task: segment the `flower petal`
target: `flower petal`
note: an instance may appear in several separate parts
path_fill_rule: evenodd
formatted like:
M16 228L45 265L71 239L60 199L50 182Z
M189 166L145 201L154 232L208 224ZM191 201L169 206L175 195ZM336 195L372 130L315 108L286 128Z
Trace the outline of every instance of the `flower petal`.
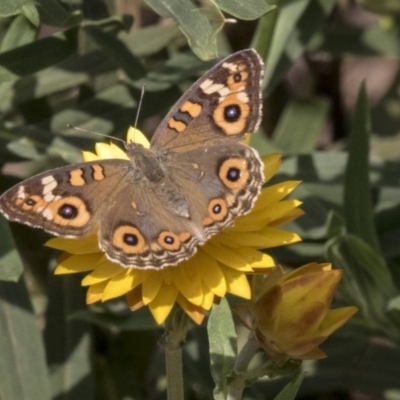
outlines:
M88 304L92 304L102 299L103 291L107 284L107 282L101 282L97 284L90 286L87 291L86 298L86 303Z
M358 311L357 307L351 306L347 307L344 307L332 310L329 311L326 316L322 323L318 331L319 335L328 336L333 332L339 328Z
M93 271L82 280L81 285L84 286L89 286L109 279L120 273L120 272L124 270L122 267L117 264L111 262L103 256L103 260L96 267ZM82 257L81 255L77 257Z
M205 316L206 311L202 308L193 304L187 300L187 299L182 296L178 296L177 301L177 302L185 312L195 323L200 324L201 324Z
M281 164L282 160L282 154L278 153L274 153L261 157L261 158L264 164L264 172L265 182L269 181L276 173L278 170Z
M127 301L128 305L131 310L131 311L135 311L139 309L144 306L144 304L142 300L142 295L141 286L138 286L134 288L134 289L127 293L126 298L127 296Z
M261 193L258 198L252 210L254 212L267 207L271 206L271 204L277 203L288 195L299 185L300 181L286 181L279 183L262 189Z
M286 201L282 201L265 208L253 212L245 216L239 217L236 221L234 226L229 229L235 232L251 231L255 231L263 229L266 225L271 226L275 226L274 222L284 217L302 204L299 200L287 200Z
M100 157L93 153L88 151L82 151L83 160L86 162L95 161L99 160L100 158Z
M163 275L158 272L160 271L153 271L149 270L144 272L145 275L143 280L142 287L142 298L144 305L146 305L153 301L157 295L163 283Z
M247 279L246 275L240 272L233 270L234 269L223 268L223 273L224 271L225 278L227 285L227 292L246 299L251 299L251 289Z
M226 246L236 248L234 247L246 246L256 248L268 248L280 246L295 243L302 240L297 234L291 232L267 227L255 233L246 232L245 234L234 233L228 230L218 237L219 241Z
M181 294L189 301L194 304L198 306L202 303L203 299L202 287L200 277L197 271L197 267L202 267L193 265L193 259L185 260L173 269L173 279L174 283Z
M225 296L226 292L226 283L224 275L219 264L213 258L208 256L204 251L204 246L199 249L196 256L199 261L199 265L198 271L200 275L202 283L214 294L221 297Z
M240 258L235 252L225 247L215 245L211 242L208 242L200 249L205 252L212 258L231 268L236 269L242 271L252 272L252 268L250 266L245 260Z
M58 237L48 240L45 245L48 247L56 249L67 252L71 254L78 254L99 253L98 241L97 236L97 232L84 238L78 239L67 239Z
M127 137L127 142L130 143L140 144L141 145L145 148L149 148L150 144L148 140L144 134L138 129L131 126L130 126L128 130Z
M159 324L163 323L168 316L176 300L178 295L178 291L174 285L163 285L162 290L160 290L158 294L152 302L148 305L149 309L157 323Z
M98 263L103 257L101 253L90 253L92 254L75 255L71 255L63 259L58 265L54 272L57 275L75 273L80 272L84 272L92 270L98 265Z
M102 297L102 301L108 300L112 298L118 297L129 292L131 290L143 282L143 272L132 268L130 269L125 269L118 274L112 277L108 282L106 286Z
M247 264L251 266L252 269L257 268L273 268L276 264L273 258L267 254L255 249L248 247L240 247L235 250L235 252L241 259L245 260Z

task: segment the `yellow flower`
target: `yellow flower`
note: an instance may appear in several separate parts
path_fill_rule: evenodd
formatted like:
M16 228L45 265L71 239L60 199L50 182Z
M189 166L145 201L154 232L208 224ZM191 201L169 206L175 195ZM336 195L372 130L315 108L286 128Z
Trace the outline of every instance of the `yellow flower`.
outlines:
M170 312L174 304L178 303L195 322L200 324L213 303L228 293L247 299L251 299L251 292L246 273L261 272L274 266L273 258L259 250L297 242L301 239L294 233L278 229L275 227L302 215L298 200L281 201L297 186L298 182L286 181L263 189L252 211L248 215L237 218L235 225L212 237L208 242L201 246L193 257L174 266L158 270L147 270L123 267L108 260L98 247L97 231L79 241L70 239L54 238L47 242L48 246L64 251L55 273L62 274L91 271L82 281L82 286L88 286L87 297L87 304L111 299L125 294L129 307L134 310L147 305L158 324L162 323ZM112 158L128 159L127 155L119 148L112 144L97 143L96 154L84 152L85 161ZM264 173L267 181L274 175L280 164L281 156L275 154L263 158L265 169ZM128 133L128 142L133 140L149 147L148 141L139 131L132 128Z
M253 301L235 306L234 311L240 319L249 329L253 330L260 345L267 353L274 364L281 366L290 358L300 360L325 358L326 354L318 347L327 337L344 324L358 309L352 306L329 310L332 301L342 275L342 270L332 270L330 264L323 264L311 263L285 274L281 267L275 267L272 271L264 280L259 293Z

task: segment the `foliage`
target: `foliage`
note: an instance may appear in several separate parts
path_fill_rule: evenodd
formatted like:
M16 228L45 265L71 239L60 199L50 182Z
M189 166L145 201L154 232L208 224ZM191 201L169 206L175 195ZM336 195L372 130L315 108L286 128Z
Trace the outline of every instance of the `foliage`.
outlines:
M93 150L94 134L71 129L67 124L124 139L127 127L134 123L143 83L147 87L137 126L149 134L186 88L219 58L242 48L255 47L267 63L264 85L264 116L260 132L251 142L262 155L281 150L285 157L276 182L288 179L303 180L294 197L302 199L305 216L287 226L302 237L304 242L272 251L275 258L286 267L296 267L311 262L329 262L345 271L336 304L355 304L361 311L343 328L321 345L328 359L303 363L300 375L297 364L280 371L279 378L258 380L258 369L245 383L254 385L244 391L244 399L258 399L323 398L345 392L351 397L355 392L386 399L400 399L400 311L399 234L400 230L399 81L399 7L393 2L314 0L247 0L225 0L197 2L177 0L153 0L126 3L124 10L118 1L0 0L0 193L22 179L42 171L81 160L81 150ZM9 223L0 218L0 398L9 400L86 399L160 399L166 397L164 357L158 342L162 333L145 308L132 314L122 299L87 308L78 278L51 276L57 254L42 245L48 237L43 232ZM239 349L234 337L245 340L249 332L240 326L236 334L227 304L223 301L213 310L208 322L210 347L205 326L190 329L183 352L186 397L195 399L224 398L231 379L235 380L234 361Z

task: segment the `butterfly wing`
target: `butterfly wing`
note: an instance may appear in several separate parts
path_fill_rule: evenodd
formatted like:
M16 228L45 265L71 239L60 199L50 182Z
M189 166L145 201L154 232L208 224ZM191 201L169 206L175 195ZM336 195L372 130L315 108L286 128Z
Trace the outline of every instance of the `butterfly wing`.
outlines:
M261 118L261 86L264 69L263 63L258 54L253 49L247 49L234 54L221 61L197 81L180 99L163 120L152 137L151 147L155 152L168 150L176 152L184 152L210 143L210 141L228 137L235 140L241 140L246 132L255 132L258 128Z
M75 164L62 167L40 174L28 179L6 191L0 198L0 211L7 219L45 230L53 235L71 238L80 238L90 233L98 224L102 216L107 210L108 205L113 203L113 194L118 188L121 181L131 169L130 161L114 159Z

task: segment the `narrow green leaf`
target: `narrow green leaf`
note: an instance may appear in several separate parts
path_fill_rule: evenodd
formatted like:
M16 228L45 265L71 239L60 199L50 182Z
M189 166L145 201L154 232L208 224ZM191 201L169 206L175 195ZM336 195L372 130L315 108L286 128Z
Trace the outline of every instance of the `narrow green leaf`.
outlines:
M104 49L115 64L124 70L124 71L131 80L136 80L141 78L145 75L145 71L138 59L131 53L124 43L113 35L102 31L100 28L94 25L86 25L84 29L96 43Z
M333 264L335 268L344 269L344 273L341 284L341 292L346 298L348 303L356 305L360 310L373 328L381 328L388 323L386 316L387 302L396 295L396 290L393 285L391 274L386 265L382 257L372 247L356 236L347 234L340 237L330 242L327 249L327 257Z
M127 313L119 314L114 314L100 307L92 309L86 309L75 312L70 315L70 319L86 321L111 330L115 329L123 331L132 331L153 330L160 329L160 326L155 323L154 319L147 308L143 308L132 313L129 309Z
M346 170L345 179L344 208L344 215L348 232L357 235L378 252L380 247L374 224L370 182L369 181L369 138L371 129L367 95L364 83L360 89L356 105L355 113L353 118L352 129L349 141L349 157Z
M23 14L33 25L38 26L40 25L39 15L35 5L35 1L31 0L2 0L0 3L0 17L6 17L19 14Z
M297 393L304 378L303 374L299 372L299 373L294 376L291 381L284 388L275 398L274 400L291 400L295 399Z
M269 12L264 15L259 19L256 31L253 37L251 47L256 49L260 55L263 60L267 60L273 39L276 25L278 19L279 13L279 9L276 7ZM268 61L268 69L271 67Z
M3 216L0 216L0 280L5 280L12 281L16 282L20 277L23 270L23 266L17 250L14 243L10 229L8 223Z
M220 304L213 306L208 322L207 329L209 338L211 365L211 371L215 384L214 395L225 399L227 388L227 380L229 376L233 372L234 362L237 353L236 336L231 311L227 300L223 298Z
M35 38L37 33L37 29L30 23L24 15L20 15L15 17L8 29L1 42L0 52L2 53L6 51L11 50L17 47L33 42Z
M92 367L90 357L90 328L88 323L82 320L69 320L68 317L73 313L86 307L83 290L80 286L80 277L74 276L50 276L48 281L49 285L49 304L46 315L46 326L44 337L46 348L47 360L49 367L53 398L61 398L65 400L84 399L90 400L93 396L93 384L91 374Z
M37 0L36 3L43 21L42 22L46 24L51 26L62 27L72 27L79 24L82 20L83 16L82 12L78 10L71 12L69 12L61 5L62 3L56 0Z
M0 383L0 399L35 400L50 400L51 396L44 350L41 334L37 327L37 321L32 309L26 289L22 279L17 283L0 281Z
M397 296L390 300L388 304L388 316L400 332L400 296Z
M214 0L214 2L219 8L235 17L239 19L246 20L251 20L259 18L264 14L269 11L276 7L268 5L265 0L249 0L245 2L241 0Z
M120 32L120 39L130 48L131 52L137 56L146 56L154 54L170 45L173 40L178 37L183 37L179 28L174 24L163 25L159 24L142 28L129 34L124 32Z
M296 25L301 16L304 12L310 0L299 0L297 1L293 1L285 2L279 10L278 20L276 22L271 45L269 51L267 63L268 65L264 80L268 86L272 78L274 72L278 65L279 61L286 52L286 47L290 37L295 32L296 34Z
M279 14L274 33L273 39L269 50L267 62L268 67L266 71L264 82L268 92L271 92L282 79L293 62L301 56L309 43L316 33L319 32L336 3L334 0L297 0L295 1L286 1L279 10Z
M280 119L273 136L273 143L277 146L286 154L295 153L311 153L315 148L323 126L326 120L329 109L329 103L325 100L302 100L298 99L292 101L287 105L283 114Z
M223 26L224 22L223 16L215 5L210 2L206 11L197 8L191 0L146 0L146 3L158 13L164 17L169 17L175 20L186 37L194 53L201 59L208 60L217 57L216 36Z
M76 29L71 29L51 36L0 54L0 82L14 80L24 75L31 74L51 65L59 62L71 56L77 50Z

